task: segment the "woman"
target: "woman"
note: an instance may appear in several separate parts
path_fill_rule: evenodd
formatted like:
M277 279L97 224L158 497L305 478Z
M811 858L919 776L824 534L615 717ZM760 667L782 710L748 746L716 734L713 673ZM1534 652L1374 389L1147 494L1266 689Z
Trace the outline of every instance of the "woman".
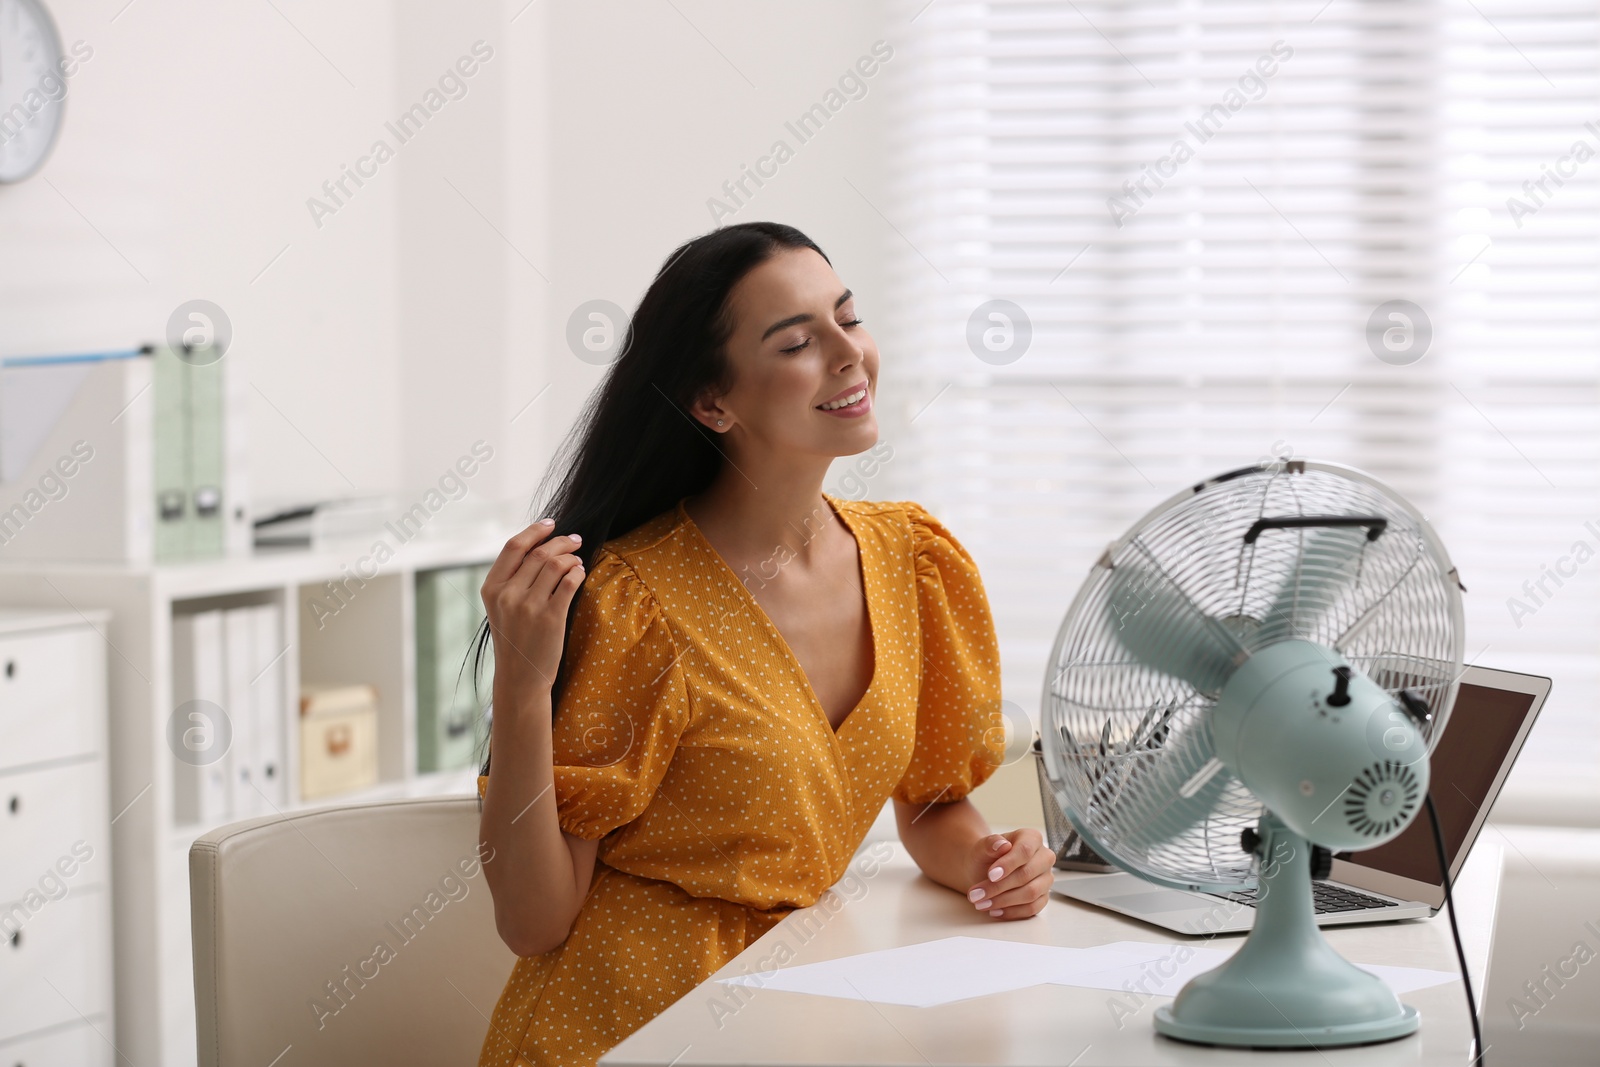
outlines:
M1034 828L994 835L966 797L1002 759L998 646L984 590L970 556L941 523L914 502L855 502L820 491L831 460L873 448L879 353L825 254L800 231L776 223L728 225L677 248L644 294L617 359L576 430L577 448L544 519L509 540L481 587L495 662L490 757L479 780L488 882L502 939L520 956L493 1014L479 1064L586 1065L726 964L793 909L812 905L839 878L890 795L903 841L927 877L971 899L975 921L1026 919L1047 903L1054 857Z

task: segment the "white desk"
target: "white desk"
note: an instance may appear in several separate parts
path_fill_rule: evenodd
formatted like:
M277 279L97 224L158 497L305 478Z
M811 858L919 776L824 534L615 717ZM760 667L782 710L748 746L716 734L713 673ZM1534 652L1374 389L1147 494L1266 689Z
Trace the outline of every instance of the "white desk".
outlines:
M1056 895L1038 916L1014 922L990 920L973 910L963 897L923 877L899 843L888 843L892 856L869 879L857 873L873 844L862 847L847 876L813 907L793 912L728 965L601 1058L601 1067L709 1067L713 1065L869 1067L880 1065L1050 1065L1054 1067L1187 1064L1312 1065L1466 1064L1472 1039L1460 981L1411 992L1400 998L1422 1012L1421 1031L1397 1042L1348 1049L1255 1052L1188 1045L1155 1034L1150 1015L1166 998L1150 998L1118 1028L1108 991L1051 985L977 997L934 1008L915 1008L764 989L741 989L737 998L715 978L771 970L781 942L792 951L791 966L959 935L1076 947L1131 940L1227 948L1242 944L1243 934L1194 940ZM1443 912L1432 919L1326 929L1331 944L1352 962L1458 970L1447 919ZM1456 888L1463 940L1481 1010L1503 860L1498 844L1479 839Z

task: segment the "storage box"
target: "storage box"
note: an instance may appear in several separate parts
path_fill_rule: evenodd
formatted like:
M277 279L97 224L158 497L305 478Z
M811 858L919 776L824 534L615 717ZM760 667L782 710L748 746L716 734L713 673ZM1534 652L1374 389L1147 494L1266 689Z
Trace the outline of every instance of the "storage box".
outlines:
M17 357L0 360L0 541L9 559L149 563L244 555L251 551L252 525L246 468L249 449L245 418L250 402L248 384L234 362L225 359L202 366L189 363L162 345L137 349L47 357Z
M300 796L303 801L339 795L376 784L378 779L377 718L377 693L370 684L343 686L302 686L300 705Z

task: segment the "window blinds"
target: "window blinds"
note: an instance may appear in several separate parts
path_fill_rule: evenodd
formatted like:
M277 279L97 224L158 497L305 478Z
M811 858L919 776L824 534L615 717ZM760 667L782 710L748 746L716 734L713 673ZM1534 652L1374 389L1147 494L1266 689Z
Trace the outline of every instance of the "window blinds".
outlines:
M1046 658L1060 620L1094 557L1146 510L1188 482L1268 456L1290 453L1359 466L1390 482L1433 520L1467 583L1467 656L1486 665L1549 674L1557 683L1517 775L1588 783L1600 761L1600 495L1597 491L1600 214L1596 193L1600 154L1600 2L1569 0L1210 2L1179 0L908 1L890 11L898 68L888 128L892 199L882 206L895 265L881 329L885 376L909 400L893 425L900 485L947 520L979 561L1001 633L1006 695L1037 719ZM1576 563L1580 540L1595 556Z

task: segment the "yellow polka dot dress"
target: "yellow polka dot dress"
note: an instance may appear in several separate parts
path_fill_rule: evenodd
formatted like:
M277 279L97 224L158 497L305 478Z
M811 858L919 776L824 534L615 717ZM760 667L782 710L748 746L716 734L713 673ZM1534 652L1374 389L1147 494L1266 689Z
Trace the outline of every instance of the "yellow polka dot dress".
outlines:
M585 1067L722 967L794 909L811 906L839 878L890 796L915 804L956 802L988 778L1004 757L998 643L986 595L972 557L941 524L917 503L852 501L824 494L859 545L862 585L873 635L874 674L862 699L835 731L788 645L748 588L706 540L682 504L602 546L580 591L564 662L567 677L553 725L554 787L561 829L582 839L601 839L592 886L563 945L541 955L518 959L494 1010L479 1064Z

